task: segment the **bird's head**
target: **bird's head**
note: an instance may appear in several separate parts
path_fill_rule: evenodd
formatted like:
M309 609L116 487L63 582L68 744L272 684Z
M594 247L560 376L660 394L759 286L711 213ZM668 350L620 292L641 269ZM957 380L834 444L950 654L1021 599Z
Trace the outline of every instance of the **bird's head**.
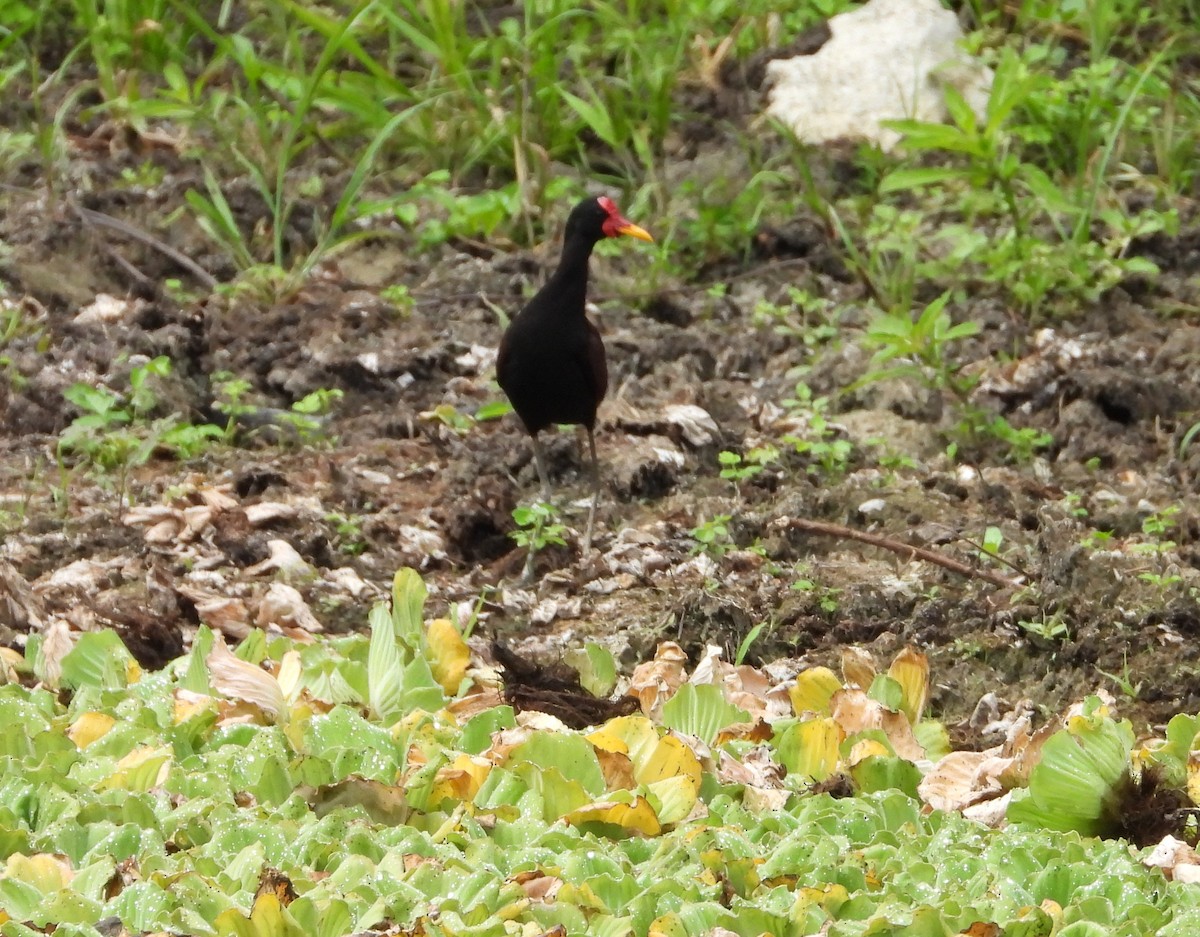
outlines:
M568 219L566 229L566 238L570 240L576 238L587 239L594 243L604 238L625 235L648 241L653 241L652 235L623 216L614 201L606 196L587 198L578 204L572 211Z

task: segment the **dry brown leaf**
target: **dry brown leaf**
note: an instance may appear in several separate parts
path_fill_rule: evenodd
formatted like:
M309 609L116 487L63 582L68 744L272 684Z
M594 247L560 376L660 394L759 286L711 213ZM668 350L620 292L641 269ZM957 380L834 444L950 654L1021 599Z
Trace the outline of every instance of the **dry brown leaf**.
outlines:
M276 719L285 711L286 703L282 689L278 681L263 669L237 658L228 648L221 636L217 635L206 661L213 687L227 697L249 703Z
M663 409L663 416L670 425L677 428L686 442L695 448L709 444L720 432L719 428L712 416L705 409L693 404L670 404Z
M756 785L748 785L743 792L743 805L753 813L760 813L776 811L783 809L790 795L790 791L780 788L763 788Z
M864 691L870 688L877 674L877 668L873 659L867 651L856 647L845 647L842 652L841 664L843 675L843 682L850 686L856 685Z
M858 689L843 689L835 693L830 701L832 718L848 737L873 728L884 732L897 756L916 762L925 760L925 751L916 740L906 716L902 713L890 711Z
M244 512L249 523L256 527L281 520L290 520L296 518L300 513L296 506L282 502L270 502L262 502L244 507Z
M41 653L43 679L49 687L56 688L60 685L62 669L62 661L74 646L75 638L66 622L56 617L45 630Z
M269 625L275 625L287 629L297 629L308 634L320 633L324 629L309 607L298 590L287 584L277 582L271 584L260 603L256 620L257 627L264 628Z
M512 728L493 733L491 745L482 755L494 763L500 764L504 762L513 749L527 741L532 734L531 730L522 726Z
M984 770L998 750L994 749L989 752L974 752L966 751L952 752L941 759L924 777L918 785L918 792L925 803L936 809L946 811L961 811L964 807L999 795L1004 791L996 777Z
M217 512L229 510L238 507L238 501L228 493L233 490L231 485L222 485L220 486L206 486L199 489L197 493L204 503L210 508Z
M39 593L59 589L75 590L88 594L94 594L100 587L100 583L108 578L108 570L123 564L123 559L100 562L82 558L54 571L46 581L37 583L34 590Z
M624 752L610 751L597 747L595 750L608 790L631 790L637 786L632 760Z
M217 512L212 508L206 505L196 505L185 508L183 512L184 526L179 535L179 541L184 542L191 542L198 538L211 524Z
M249 610L241 600L184 581L175 584L175 589L183 596L192 602L201 621L213 629L239 641L246 637L252 629Z
M277 571L296 576L306 576L313 575L314 571L298 552L287 541L278 539L268 541L267 546L270 554L266 560L246 568L245 572L250 575L260 575Z
M370 588L369 584L359 576L355 570L349 567L340 567L330 571L326 575L327 580L349 593L352 597L359 598ZM463 607L469 614L470 608L469 603L463 603Z
M750 721L730 724L719 731L714 745L718 747L731 740L742 739L758 742L769 740L773 735L773 729L763 718L757 718Z
M685 681L687 676L685 668L687 657L682 648L674 642L664 642L659 645L654 659L638 665L631 676L628 694L638 699L644 714L655 720L660 719L662 706Z
M460 725L464 724L475 715L487 710L505 704L501 691L495 687L482 687L477 683L467 695L450 703L446 708L452 714Z
M705 647L705 652L693 670L688 682L694 685L704 685L709 684L721 686L725 680L726 676L734 672L734 667L721 659L724 650L719 646L710 644Z
M0 560L0 625L22 633L41 630L44 625L44 611L41 601L15 567L4 560Z
M176 542L182 529L182 518L173 518L161 521L147 528L143 534L145 542L152 545L163 545Z
M1171 880L1189 883L1200 882L1200 856L1186 843L1167 834L1143 861L1148 866L1162 869L1165 876Z
M962 811L962 815L966 818L993 828L1000 828L1006 821L1007 810L1013 791L1007 791L999 797L967 806Z
M122 523L127 526L139 526L144 528L143 537L146 543L160 545L175 542L184 526L184 516L182 511L168 505L153 505L142 507L135 507L122 516Z
M562 880L556 876L548 875L538 869L519 873L512 877L512 881L520 886L529 900L544 903L549 903L553 902L562 884Z

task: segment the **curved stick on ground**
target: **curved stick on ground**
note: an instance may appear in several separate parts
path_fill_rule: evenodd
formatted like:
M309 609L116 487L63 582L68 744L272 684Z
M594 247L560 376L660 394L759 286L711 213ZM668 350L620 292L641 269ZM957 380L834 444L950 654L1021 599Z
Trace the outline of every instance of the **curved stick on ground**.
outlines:
M1004 588L1017 590L1024 586L1020 580L1008 578L998 573L965 563L932 550L838 524L798 518L780 518L772 523L776 528L796 530L856 541L881 548L911 559L921 559L962 575L983 580Z

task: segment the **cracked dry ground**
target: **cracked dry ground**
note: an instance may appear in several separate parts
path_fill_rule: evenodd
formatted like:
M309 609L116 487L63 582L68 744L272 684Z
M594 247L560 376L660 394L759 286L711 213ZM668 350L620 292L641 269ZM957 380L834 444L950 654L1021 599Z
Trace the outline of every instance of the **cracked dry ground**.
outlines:
M9 245L0 276L26 327L7 346L9 380L0 382L0 517L3 521L4 642L19 647L31 613L82 628L113 624L150 666L177 655L200 620L236 636L252 626L339 631L360 628L398 566L419 568L431 589L431 611L480 602L482 629L552 658L590 636L611 644L627 665L675 639L695 657L712 642L731 656L752 626L767 622L747 659L835 664L842 645L861 644L883 661L908 643L931 655L934 711L972 741L967 718L985 692L1013 703L1025 695L1050 711L1123 675L1137 693L1119 706L1143 726L1200 708L1200 554L1195 503L1200 447L1184 439L1200 411L1200 330L1169 312L1200 307L1200 218L1185 219L1181 234L1134 244L1163 270L1156 280L1125 283L1053 330L1034 327L987 296L953 312L983 330L955 351L980 378L974 402L1052 435L1054 443L1025 464L1006 463L997 447L966 447L950 462L943 431L957 420L952 402L914 382L879 382L848 390L870 365L862 346L865 295L839 263L837 246L811 218L758 234L746 260L711 267L703 284L646 280L647 256L631 250L594 260L592 290L613 376L598 435L606 486L594 553L580 557L572 539L539 555L533 584L519 582L525 557L509 537L512 508L538 493L529 443L513 417L456 428L454 418L500 397L492 375L499 309L515 311L556 259L554 243L529 252L462 243L422 257L381 238L338 256L292 297L267 303L248 293L174 302L155 287L180 268L146 244L88 226L67 202L8 191L0 236ZM55 439L75 415L62 394L75 381L125 390L131 366L167 354L175 374L159 385L160 412L223 422L213 408L212 375L225 370L251 381L250 402L280 408L321 387L345 391L320 446L245 434L238 448L215 447L187 464L157 456L131 472L121 506L112 476L58 469ZM786 404L800 378L828 402L832 437L853 444L843 472L777 442L806 425ZM1023 583L1013 589L860 543L795 530L790 517L833 522L921 546ZM88 206L151 231L177 202L184 183L91 196ZM777 330L753 317L760 300L787 306L790 286L834 301L836 330ZM569 525L582 525L587 481L577 439L565 432L548 438L550 462ZM779 464L740 484L720 478L717 454L771 442L786 450ZM170 240L207 268L227 274L183 219L170 230ZM729 543L698 553L691 529L728 514ZM398 282L411 288L416 307L401 311L380 298L381 288ZM989 526L1001 530L1003 566L976 549ZM87 312L100 292L123 298L107 321ZM1168 528L1152 538L1143 523L1175 506Z

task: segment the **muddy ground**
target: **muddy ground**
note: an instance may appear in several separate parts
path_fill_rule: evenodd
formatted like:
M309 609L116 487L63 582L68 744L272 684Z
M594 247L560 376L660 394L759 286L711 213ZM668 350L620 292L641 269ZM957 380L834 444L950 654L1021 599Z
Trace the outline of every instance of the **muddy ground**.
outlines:
M512 508L538 495L529 442L513 416L472 425L455 419L501 397L492 375L500 309L514 313L555 263L555 242L527 252L498 243L456 243L422 256L395 227L321 264L307 283L278 300L266 289L213 294L153 240L171 245L221 281L235 272L180 210L185 190L199 184L194 168L163 147L140 153L76 138L67 175L73 194L48 191L35 163L18 170L0 196L0 277L8 309L21 309L21 326L0 350L0 556L32 589L21 602L0 603L6 643L19 645L29 617L118 627L148 665L176 656L201 619L237 636L253 625L311 628L358 629L400 565L419 568L431 590L430 611L478 607L480 628L552 657L592 636L609 643L627 666L672 639L694 655L713 642L733 654L751 627L766 622L746 659L835 664L844 645L866 646L883 662L908 643L930 654L935 682L932 711L952 724L964 722L985 692L1055 710L1102 685L1143 728L1200 708L1200 523L1195 506L1200 444L1180 445L1200 412L1200 329L1182 312L1200 310L1200 216L1186 211L1181 234L1134 243L1163 269L1159 278L1125 283L1063 320L1033 324L986 291L953 313L983 326L955 352L980 381L971 402L1054 438L1035 458L1014 463L999 444L964 442L954 463L944 453L959 410L954 400L913 380L850 386L867 371L865 291L842 263L842 249L818 219L802 216L759 232L710 264L646 282L654 248L631 242L593 261L593 315L606 337L612 378L597 437L606 482L594 552L578 553L588 481L577 438L565 431L547 440L559 498L573 533L538 556L534 582L520 581L526 554L512 542ZM117 473L56 460L56 440L78 413L62 396L76 381L127 392L130 368L161 354L174 363L153 415L218 422L212 376L225 370L251 382L237 442L183 462L161 451L130 471L121 500ZM826 440L852 444L844 467L779 442L790 432L815 440L804 407L787 406L799 378L828 400ZM272 412L322 388L344 391L316 441L271 429ZM967 565L958 571L856 541L794 529L789 518L831 522L929 549ZM738 483L719 477L718 453L773 442L785 453L758 476ZM825 323L791 309L781 330L754 317L761 300L789 307L790 286L835 303ZM728 537L699 552L691 529L728 514ZM265 220L250 195L229 195L247 231ZM148 161L162 169L162 181L147 187L120 177ZM978 551L988 526L1001 530L1000 562ZM412 308L380 298L395 283L410 288ZM1172 508L1164 531L1144 533L1145 520ZM79 208L127 223L136 233L120 232ZM200 299L164 289L168 277Z

